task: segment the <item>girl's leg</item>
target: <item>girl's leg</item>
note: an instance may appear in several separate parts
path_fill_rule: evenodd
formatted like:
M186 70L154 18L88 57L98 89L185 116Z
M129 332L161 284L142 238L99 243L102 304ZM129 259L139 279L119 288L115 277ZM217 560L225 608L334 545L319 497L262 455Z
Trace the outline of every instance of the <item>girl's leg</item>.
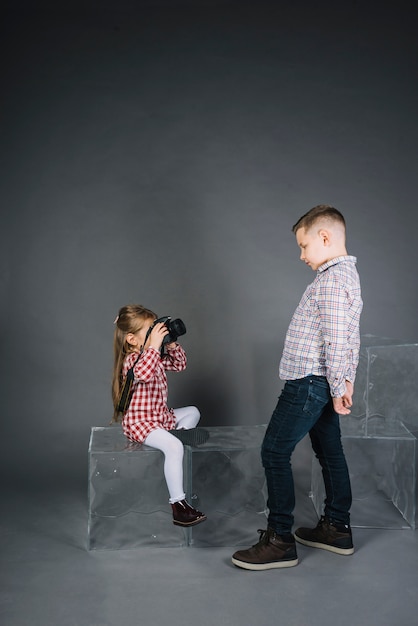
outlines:
M195 428L199 421L200 417L200 413L196 406L192 406L174 409L174 414L176 421L176 429L188 429Z
M181 441L164 429L156 429L150 433L145 440L145 444L162 451L165 457L164 466L164 473L170 496L169 501L171 505L173 516L173 524L186 527L198 524L206 520L206 516L201 512L190 506L185 499L185 495L183 487L183 445Z
M183 455L184 451L182 442L167 431L163 429L156 429L148 435L144 443L149 446L162 451L165 457L164 464L164 473L170 497L169 500L170 504L184 500L185 496L183 485Z

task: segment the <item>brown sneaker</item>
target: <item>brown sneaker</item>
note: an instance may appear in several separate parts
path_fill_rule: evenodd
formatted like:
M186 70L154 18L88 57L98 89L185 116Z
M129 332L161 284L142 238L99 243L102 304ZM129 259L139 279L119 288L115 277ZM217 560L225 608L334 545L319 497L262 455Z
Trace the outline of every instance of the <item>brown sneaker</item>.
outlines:
M306 528L298 528L295 532L295 537L296 541L307 546L323 549L342 555L350 555L354 553L351 530L349 525L340 525L332 522L329 518L322 516L316 527L312 529Z
M208 518L203 513L195 509L188 504L186 500L182 500L171 505L173 513L173 524L181 526L192 526L200 523L206 520Z
M255 571L296 566L298 562L294 538L290 534L284 538L276 533L270 527L266 530L257 530L260 534L260 541L249 549L235 552L232 557L232 563L241 568Z

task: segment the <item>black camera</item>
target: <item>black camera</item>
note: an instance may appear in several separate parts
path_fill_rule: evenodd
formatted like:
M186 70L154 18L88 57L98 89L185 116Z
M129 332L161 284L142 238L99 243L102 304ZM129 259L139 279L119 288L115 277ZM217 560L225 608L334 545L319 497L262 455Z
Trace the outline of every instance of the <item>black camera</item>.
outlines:
M160 318L159 318L154 322L153 327L158 323L164 323L169 332L163 339L163 345L175 342L179 336L183 336L186 332L186 328L184 322L180 319L176 319L172 320L170 316L165 316Z

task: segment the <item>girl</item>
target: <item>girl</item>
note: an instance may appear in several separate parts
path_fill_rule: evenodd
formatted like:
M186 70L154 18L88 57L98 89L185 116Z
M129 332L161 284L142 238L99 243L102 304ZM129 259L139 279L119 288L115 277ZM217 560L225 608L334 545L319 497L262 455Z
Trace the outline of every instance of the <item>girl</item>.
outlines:
M200 414L197 408L192 406L173 410L167 407L167 379L165 370L180 371L186 369L186 355L182 347L176 342L165 345L168 353L161 355L161 348L164 338L169 332L165 324L161 322L155 323L158 315L140 305L129 305L121 308L115 321L114 346L114 366L112 390L114 409L113 421L119 421L118 403L124 380L129 369L134 366L134 379L130 404L122 418L123 430L128 439L145 444L162 451L164 455L164 473L170 497L169 501L173 511L173 524L181 526L193 526L206 520L206 516L189 505L185 498L183 486L183 445L180 439L168 431L176 429L190 429L195 427L199 420Z

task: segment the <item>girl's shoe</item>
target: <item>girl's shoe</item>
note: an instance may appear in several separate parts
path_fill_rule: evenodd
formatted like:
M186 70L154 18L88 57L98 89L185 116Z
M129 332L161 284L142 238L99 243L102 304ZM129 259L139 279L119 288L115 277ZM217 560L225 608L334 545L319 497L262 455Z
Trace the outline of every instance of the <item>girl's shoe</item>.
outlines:
M202 428L193 428L189 429L177 429L168 431L175 436L185 445L196 446L200 445L206 442L209 438L209 432Z
M195 525L200 523L206 520L208 518L203 513L195 509L188 504L186 500L181 501L171 504L173 515L173 525L186 526L186 527Z

